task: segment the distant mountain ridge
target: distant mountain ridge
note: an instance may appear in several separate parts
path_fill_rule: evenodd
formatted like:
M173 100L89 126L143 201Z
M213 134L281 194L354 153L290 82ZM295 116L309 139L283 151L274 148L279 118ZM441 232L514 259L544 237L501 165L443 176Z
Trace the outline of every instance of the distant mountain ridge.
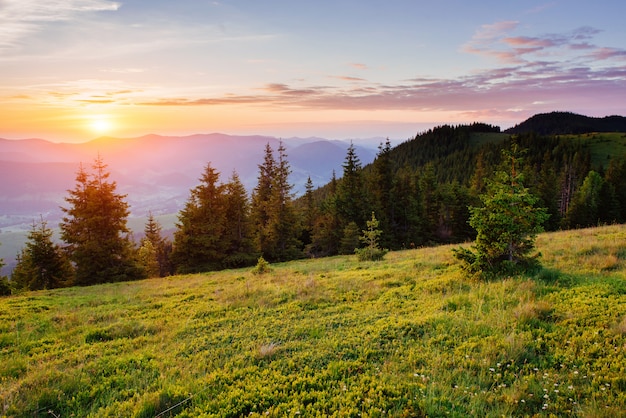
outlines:
M190 189L196 186L205 167L209 162L220 174L220 179L225 183L235 169L249 191L257 184L258 164L262 163L265 144L269 144L276 151L282 139L266 136L241 136L214 133L185 136L164 136L152 134L128 139L103 137L84 143L55 143L40 139L9 140L0 138L0 211L0 228L21 224L29 224L41 215L52 220L60 219L60 208L67 191L75 186L75 175L81 163L88 171L99 154L110 171L112 180L116 181L120 192L127 194L133 215L142 215L150 211L154 213L176 213L188 198ZM291 179L296 193L302 193L309 175L316 187L330 181L334 170L339 175L350 142L317 138L288 138L283 140L292 171ZM365 165L374 160L377 151L371 138L365 147L354 140L357 153Z
M556 112L537 114L517 125L504 131L509 134L519 134L533 132L540 135L553 135L580 134L598 132L626 132L626 117L617 115L602 117L591 117L570 112Z

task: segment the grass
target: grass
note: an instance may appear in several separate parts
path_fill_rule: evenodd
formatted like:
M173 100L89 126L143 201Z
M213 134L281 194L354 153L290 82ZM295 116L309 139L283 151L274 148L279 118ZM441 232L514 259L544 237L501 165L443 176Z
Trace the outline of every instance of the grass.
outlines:
M544 234L537 237L544 267L535 277L511 277L496 281L476 282L465 280L448 246L388 253L384 261L359 263L354 255L273 265L270 273L254 275L251 269L30 293L0 299L0 416L113 417L358 416L532 416L619 417L626 408L626 226L610 226L592 229Z
M592 167L602 167L606 168L611 158L623 157L626 156L626 133L611 132L609 133L591 133L575 135L561 135L561 137L579 141L589 147L591 154Z

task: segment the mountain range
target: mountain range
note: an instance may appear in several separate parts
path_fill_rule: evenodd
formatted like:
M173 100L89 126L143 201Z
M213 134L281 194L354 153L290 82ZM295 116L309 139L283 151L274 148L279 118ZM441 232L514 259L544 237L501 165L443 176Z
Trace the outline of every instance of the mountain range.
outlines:
M331 178L334 170L341 177L342 165L351 141L329 140L321 138L295 138L281 139L265 136L237 136L214 133L185 136L170 136L150 135L125 139L104 137L83 143L55 143L40 139L10 140L0 138L0 228L6 230L28 228L40 215L54 223L62 216L61 208L68 191L74 187L76 174L81 164L88 172L96 158L101 157L111 174L110 179L117 182L119 192L126 195L131 208L131 216L144 216L150 210L153 214L176 213L188 198L190 189L199 184L199 178L208 163L218 171L223 182L236 170L245 187L251 192L257 182L258 166L262 161L267 143L276 151L282 140L292 171L291 180L294 185L294 193L301 194L309 175L315 186L325 185ZM375 159L378 146L385 138L373 138L366 140L353 140L356 151L364 166Z

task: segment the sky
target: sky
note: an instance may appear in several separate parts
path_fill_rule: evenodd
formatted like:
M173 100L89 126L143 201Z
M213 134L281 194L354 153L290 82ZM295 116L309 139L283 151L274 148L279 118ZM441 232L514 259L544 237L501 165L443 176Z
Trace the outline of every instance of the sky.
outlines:
M626 115L626 6L623 1L533 0L518 1L486 0L331 0L301 1L285 0L0 0L0 137L9 139L42 138L57 142L82 142L101 136L132 137L146 134L179 135L218 132L236 135L258 134L279 137L322 137L330 139L384 137L403 140L436 125L484 122L507 128L535 114L559 110L595 116Z

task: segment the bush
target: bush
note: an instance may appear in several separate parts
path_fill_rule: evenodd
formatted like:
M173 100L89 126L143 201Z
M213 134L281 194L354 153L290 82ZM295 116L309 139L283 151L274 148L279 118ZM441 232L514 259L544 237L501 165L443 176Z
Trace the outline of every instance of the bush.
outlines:
M6 296L11 295L11 288L7 278L3 276L1 277L0 278L0 296Z
M260 275L271 272L271 268L269 263L261 256L258 260L257 264L253 270L252 269L252 273L256 275Z

